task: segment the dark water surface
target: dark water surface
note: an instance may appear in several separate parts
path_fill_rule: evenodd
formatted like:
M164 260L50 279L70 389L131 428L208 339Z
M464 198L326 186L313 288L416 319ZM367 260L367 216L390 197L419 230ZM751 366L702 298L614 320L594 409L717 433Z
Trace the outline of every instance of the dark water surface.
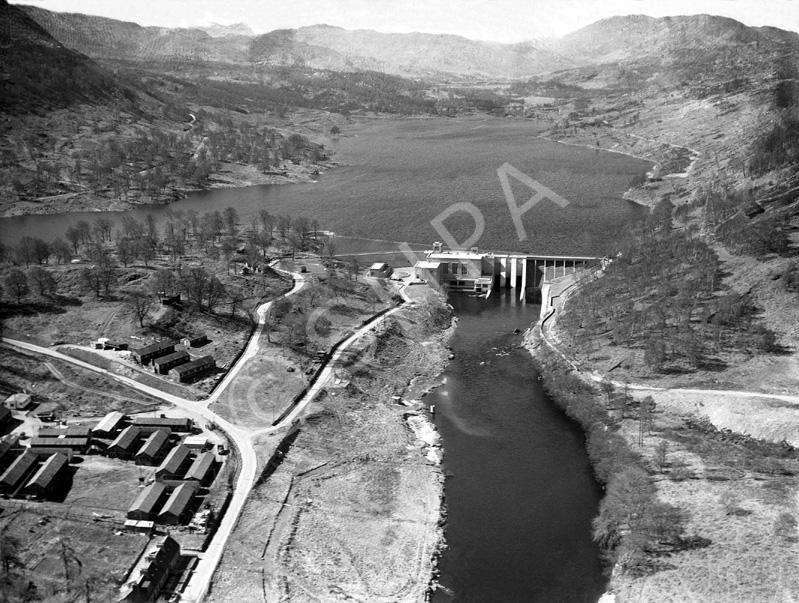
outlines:
M460 321L451 343L455 357L445 372L446 384L424 398L426 403L436 405L436 423L444 441L444 471L450 474L445 486L448 515L445 534L448 546L440 562L442 589L435 595L434 603L595 603L603 591L604 582L598 549L590 536L591 519L597 512L601 491L592 476L580 429L556 408L543 391L527 350L517 349L522 337L511 332L525 329L535 320L540 306L519 304L509 297L484 299L461 294L450 296Z
M597 254L643 208L620 199L631 178L648 170L651 163L618 154L563 145L537 138L540 127L532 122L480 116L471 118L370 120L345 126L343 137L328 142L341 166L319 177L318 184L270 185L198 192L168 206L140 206L131 213L140 220L150 211L159 219L167 209L204 212L234 206L245 224L262 209L291 216L306 215L317 218L323 227L341 234L426 244L443 239L429 222L455 203L469 203L478 208L486 226L477 244L484 249L523 251L550 254ZM565 210L543 200L522 216L526 239L519 238L496 170L506 162L570 201ZM0 239L9 244L25 234L49 240L62 235L73 223L106 215L118 220L121 214L96 212L0 219ZM474 232L474 220L461 211L444 222L457 241L462 242ZM517 207L523 205L534 192L525 185L510 179Z

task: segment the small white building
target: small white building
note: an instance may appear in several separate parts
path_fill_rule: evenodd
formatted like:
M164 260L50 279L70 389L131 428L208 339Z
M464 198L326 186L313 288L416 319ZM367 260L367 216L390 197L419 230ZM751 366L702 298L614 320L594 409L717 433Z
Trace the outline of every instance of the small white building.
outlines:
M10 395L4 402L4 406L10 410L24 410L31 404L32 398L31 394L21 393Z
M369 276L379 278L389 278L393 271L393 269L385 263L375 263L370 266L369 271Z

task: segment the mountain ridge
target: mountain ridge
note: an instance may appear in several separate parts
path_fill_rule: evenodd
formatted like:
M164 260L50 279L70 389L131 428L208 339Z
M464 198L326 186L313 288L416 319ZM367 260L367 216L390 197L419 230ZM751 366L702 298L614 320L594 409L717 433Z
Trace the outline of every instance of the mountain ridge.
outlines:
M257 36L246 23L227 25L212 24L190 28L144 27L134 23L73 13L55 13L35 6L18 5L54 37L68 47L98 59L197 61L278 67L296 67L344 72L373 71L405 77L435 79L515 79L591 65L684 53L691 49L701 50L704 56L718 48L731 49L762 47L773 49L785 44L799 44L799 34L774 27L751 27L730 18L711 15L694 15L655 18L643 15L616 16L600 20L562 37L543 40L533 39L513 44L474 40L455 34L385 33L370 29L348 29L326 24L274 30Z

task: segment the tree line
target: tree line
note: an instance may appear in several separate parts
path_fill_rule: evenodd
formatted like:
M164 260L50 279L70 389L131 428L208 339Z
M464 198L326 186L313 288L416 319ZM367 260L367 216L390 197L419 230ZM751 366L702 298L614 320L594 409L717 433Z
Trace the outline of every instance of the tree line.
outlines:
M148 280L147 288L127 292L129 305L142 324L155 295L161 299L183 293L189 305L213 313L221 303L229 304L233 316L248 296L234 286L223 284L215 272L191 259L198 256L204 261L222 262L228 273L233 266L249 265L251 269L270 260L270 254L288 255L320 246L317 220L302 216L274 215L263 209L245 225L234 208L228 207L221 211L197 212L167 211L167 220L159 227L154 215L148 214L143 221L126 214L116 225L110 218L100 217L92 223L80 221L67 229L65 242L61 237L49 242L28 235L12 246L0 245L0 261L12 264L5 272L3 283L6 296L20 304L31 294L53 299L59 292L58 272L47 268L52 263L69 263L76 254L83 262L78 271L81 289L98 297L111 297L117 289L122 270L137 261L149 268L156 259L171 262L172 267L156 269Z
M619 422L627 413L639 422L641 441L652 429L652 414L656 408L651 398L637 402L624 392L618 392L611 384L603 384L601 391L579 378L557 354L542 346L537 362L544 378L544 386L551 399L573 420L580 424L585 434L587 451L597 480L606 492L592 526L593 539L599 544L609 568L618 564L622 571L637 573L648 571L662 554L702 545L706 541L695 535L685 535L688 513L675 506L658 500L652 477L656 473L661 473L668 462L668 449L662 446L650 462L630 446L619 431ZM620 408L621 415L610 412Z
M756 309L749 295L730 291L723 287L718 256L694 228L673 229L674 207L669 199L663 199L644 222L633 225L618 245L612 259L602 276L585 283L567 306L562 323L590 355L595 346L603 342L642 350L645 365L655 371L678 368L694 369L716 361L713 357L723 351L772 352L778 349L775 335L758 321Z

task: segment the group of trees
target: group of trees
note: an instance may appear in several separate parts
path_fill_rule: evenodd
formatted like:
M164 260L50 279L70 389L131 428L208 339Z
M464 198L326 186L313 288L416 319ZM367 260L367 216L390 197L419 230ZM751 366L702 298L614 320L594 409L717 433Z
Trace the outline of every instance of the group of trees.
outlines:
M41 267L36 266L30 268L25 272L17 268L13 268L6 273L4 279L5 289L12 298L16 300L17 304L21 303L23 298L34 292L41 296L52 296L56 294L58 289L58 282L51 272ZM4 292L0 287L0 298Z
M624 571L639 571L649 563L652 555L683 545L686 539L684 534L687 516L684 511L672 505L658 501L651 476L652 471L662 472L666 459L656 454L654 466L650 466L637 451L633 450L618 430L618 418L607 411L614 409L635 406L636 417L641 425L642 437L650 431L653 403L631 404L631 399L608 384L600 392L575 375L560 357L544 348L539 358L547 392L569 417L581 425L586 434L586 446L597 480L604 486L605 492L598 515L593 522L593 535L611 564L618 562Z
M142 326L155 301L180 293L185 296L185 303L194 308L213 313L227 303L232 317L242 307L247 314L253 309L247 306L250 297L268 293L267 289L246 291L234 283L224 283L219 274L220 262L228 273L231 267L248 264L252 270L259 264L265 264L273 253L288 254L320 246L318 221L304 216L273 215L263 209L244 225L234 207L204 213L168 211L165 222L159 225L152 213L139 220L128 213L117 223L102 216L92 222L80 221L68 228L66 234L69 244L59 238L50 243L33 237L23 237L17 244L6 247L0 244L0 261L13 264L5 273L0 294L20 304L33 293L56 304L60 278L72 273L53 270L49 263L69 263L75 253L80 256L81 264L76 276L69 276L70 290L76 284L86 292L97 297L119 298L120 279L124 269L138 261L147 269L156 261L168 260L171 266L154 269L144 286L123 287L121 297ZM265 274L274 274L267 268Z
M203 187L222 161L232 161L258 165L264 172L286 160L298 161L305 159L316 162L325 157L321 147L299 134L284 135L271 128L254 126L244 122L238 123L228 117L213 121L213 115L204 111L197 111L200 117L192 129L181 133L173 130L137 127L133 135L113 135L94 143L88 143L85 149L60 159L39 157L28 182L15 178L10 185L18 196L47 194L56 191L63 181L89 189L102 189L108 187L117 196L126 198L130 194L160 195L169 188L187 184ZM34 140L32 149L39 145Z
M564 323L589 352L600 341L642 349L644 363L654 371L675 366L699 367L711 354L733 350L775 351L775 335L757 321L754 306L748 296L722 290L718 257L693 228L672 229L673 207L667 198L655 208L646 221L634 226L620 243L614 258L601 277L585 284L571 301L564 316Z

